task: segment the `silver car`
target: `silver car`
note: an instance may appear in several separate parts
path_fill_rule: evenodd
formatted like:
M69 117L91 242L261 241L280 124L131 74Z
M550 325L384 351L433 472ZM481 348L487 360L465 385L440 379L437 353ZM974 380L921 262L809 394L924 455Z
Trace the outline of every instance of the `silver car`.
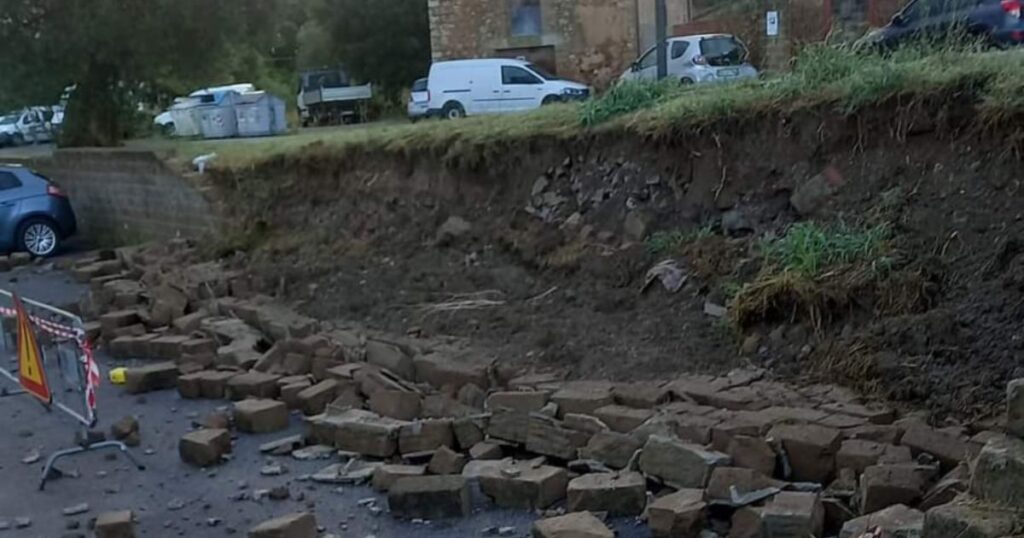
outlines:
M427 116L429 101L429 93L427 89L428 79L422 78L415 81L411 88L409 101L407 107L408 118L414 122Z
M747 60L749 55L747 47L737 37L726 34L706 34L702 35L672 37L667 40L668 66L668 75L684 84L698 84L724 82L755 78L760 74ZM656 47L651 47L620 77L620 81L642 80L653 81L657 79L657 56Z

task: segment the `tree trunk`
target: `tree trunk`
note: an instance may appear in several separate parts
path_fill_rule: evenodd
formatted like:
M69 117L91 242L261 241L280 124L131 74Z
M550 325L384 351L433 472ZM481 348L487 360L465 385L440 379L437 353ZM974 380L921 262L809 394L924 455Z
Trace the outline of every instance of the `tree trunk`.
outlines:
M95 146L106 147L119 145L123 135L122 121L124 117L122 97L123 93L118 86L118 71L116 67L92 62L86 76L77 82L77 86L67 106L63 128L59 141L60 147L76 147Z

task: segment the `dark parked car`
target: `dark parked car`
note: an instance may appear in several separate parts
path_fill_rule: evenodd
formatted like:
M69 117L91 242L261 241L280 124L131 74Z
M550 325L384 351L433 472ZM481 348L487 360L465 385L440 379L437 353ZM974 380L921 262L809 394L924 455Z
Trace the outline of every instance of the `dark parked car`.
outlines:
M0 250L5 252L16 251L26 251L34 256L47 257L57 253L63 241L77 231L77 222L68 197L58 186L42 175L24 167L0 164Z
M1022 0L911 0L901 11L894 16L889 24L869 36L868 42L882 49L891 49L914 39L940 40L958 31L965 32L968 37L980 38L993 46L1006 47L1024 42L1024 22L1021 17Z

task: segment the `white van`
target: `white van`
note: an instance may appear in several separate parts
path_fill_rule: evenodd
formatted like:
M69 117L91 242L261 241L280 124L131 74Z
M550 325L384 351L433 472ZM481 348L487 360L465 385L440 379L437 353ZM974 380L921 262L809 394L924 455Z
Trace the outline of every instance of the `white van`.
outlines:
M586 99L590 94L590 90L586 85L561 79L526 61L511 59L478 59L437 62L431 66L427 84L428 96L428 116L452 119L473 115L509 113L534 109L546 104L564 101Z

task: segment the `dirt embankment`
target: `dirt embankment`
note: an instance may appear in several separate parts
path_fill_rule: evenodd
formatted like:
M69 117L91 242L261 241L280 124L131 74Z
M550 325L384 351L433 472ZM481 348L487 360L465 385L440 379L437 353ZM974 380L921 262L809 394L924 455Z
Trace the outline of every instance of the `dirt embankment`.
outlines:
M716 125L663 140L622 139L610 133L586 135L569 144L541 140L509 147L480 147L489 159L472 169L447 166L428 155L374 154L337 157L315 147L244 170L217 171L217 179L237 214L236 261L261 275L265 291L283 294L315 317L356 320L382 330L471 337L503 359L542 368L567 368L575 377L624 379L665 378L681 372L722 372L744 362L767 367L786 377L830 378L908 405L926 405L937 414L981 417L996 414L1006 380L1024 363L1020 324L1024 317L1024 209L1016 138L1007 132L986 132L973 122L974 102L960 92L909 105L894 101L852 118L827 110L807 110L795 116L725 119ZM862 225L882 223L890 232L885 274L865 282L818 276L810 309L805 295L779 296L740 323L706 313L706 306L727 305L736 288L752 282L763 269L760 245L800 221ZM672 294L657 283L642 291L648 269L670 257L688 277L682 289Z

